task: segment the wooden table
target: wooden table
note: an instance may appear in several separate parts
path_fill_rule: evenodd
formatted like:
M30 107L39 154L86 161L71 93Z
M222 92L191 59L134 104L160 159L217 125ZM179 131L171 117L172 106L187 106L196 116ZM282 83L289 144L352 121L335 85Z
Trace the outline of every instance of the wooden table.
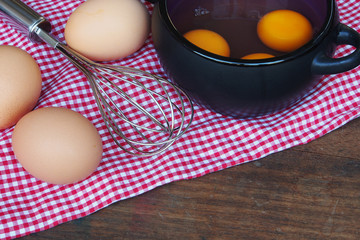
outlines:
M271 155L265 158L191 180L184 180L166 185L134 198L118 202L87 217L66 223L45 231L27 236L23 240L59 239L63 240L102 239L157 239L195 239L200 240L223 239L360 239L360 119L356 119L343 127L313 142Z

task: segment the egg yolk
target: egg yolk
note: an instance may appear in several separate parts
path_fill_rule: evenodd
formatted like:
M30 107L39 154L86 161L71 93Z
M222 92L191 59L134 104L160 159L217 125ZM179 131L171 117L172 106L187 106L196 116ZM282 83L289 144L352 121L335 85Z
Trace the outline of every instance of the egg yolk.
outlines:
M291 10L276 10L267 14L261 18L257 26L257 32L259 37L264 44L273 49L279 51L284 52L288 52L293 51L297 49L302 46L310 40L311 40L313 32L311 24L308 19L299 13Z
M230 49L229 45L225 39L220 35L216 32L204 29L195 29L197 30L192 30L184 34L184 37L189 41L195 45L209 52L222 56L229 57L230 55Z
M265 53L252 53L254 54L250 54L243 57L241 58L244 59L250 60L263 59L275 57L273 55Z

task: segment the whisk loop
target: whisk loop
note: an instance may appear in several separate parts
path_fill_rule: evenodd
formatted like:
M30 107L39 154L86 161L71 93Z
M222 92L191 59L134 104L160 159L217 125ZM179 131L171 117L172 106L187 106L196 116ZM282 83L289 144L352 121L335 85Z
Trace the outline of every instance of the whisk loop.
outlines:
M89 81L91 87L100 112L107 128L112 138L119 147L130 154L142 156L148 156L160 153L169 148L190 126L193 116L193 105L186 93L172 83L156 75L138 69L113 65L96 63L79 54L74 50L62 43L57 43L55 48L64 54L78 69L82 71Z
M44 18L19 0L0 0L0 11L13 20L21 30L26 29L29 38L35 41L44 41L67 57L87 78L93 92L99 110L106 126L112 138L119 147L128 153L139 156L149 156L161 153L167 149L188 130L193 119L194 112L193 105L187 94L168 80L142 70L123 66L97 63L88 59L55 38L49 32L51 27L49 22Z

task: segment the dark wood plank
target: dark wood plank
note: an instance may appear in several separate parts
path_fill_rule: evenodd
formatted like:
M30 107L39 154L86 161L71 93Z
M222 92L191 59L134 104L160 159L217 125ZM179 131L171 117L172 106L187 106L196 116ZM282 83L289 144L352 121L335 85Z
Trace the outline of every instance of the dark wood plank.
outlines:
M277 153L256 161L231 168L195 179L175 182L161 187L137 197L119 202L84 218L65 223L51 229L24 237L23 240L62 239L208 239L360 239L360 120L358 119L337 130L308 144L296 147Z

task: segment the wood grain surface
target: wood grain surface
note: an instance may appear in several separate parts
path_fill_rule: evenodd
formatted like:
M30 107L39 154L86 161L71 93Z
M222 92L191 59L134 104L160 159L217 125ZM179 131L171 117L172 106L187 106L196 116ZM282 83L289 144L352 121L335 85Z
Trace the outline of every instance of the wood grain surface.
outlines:
M178 181L161 187L134 198L118 202L89 216L59 225L51 229L20 238L24 240L61 239L94 239L99 240L104 239L193 239L202 240L219 239L223 240L230 239L360 239L360 119L356 119L343 127L328 134L308 144L292 148L269 156L265 158L191 180Z

